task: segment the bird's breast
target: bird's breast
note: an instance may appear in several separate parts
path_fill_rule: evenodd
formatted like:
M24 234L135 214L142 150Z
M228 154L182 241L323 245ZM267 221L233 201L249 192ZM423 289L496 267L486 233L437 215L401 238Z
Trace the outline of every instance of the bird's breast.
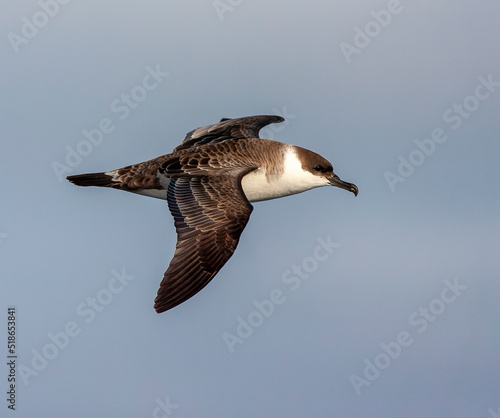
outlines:
M302 192L307 189L299 186L285 175L275 175L267 176L264 169L259 169L249 173L243 177L241 182L243 191L249 202L256 202L274 199Z
M248 200L251 202L263 201L300 193L310 189L327 185L328 181L324 177L316 176L302 168L302 164L293 148L289 147L284 157L283 164L280 170L271 170L272 175L267 172L265 166L251 172L244 176L241 181L243 190Z

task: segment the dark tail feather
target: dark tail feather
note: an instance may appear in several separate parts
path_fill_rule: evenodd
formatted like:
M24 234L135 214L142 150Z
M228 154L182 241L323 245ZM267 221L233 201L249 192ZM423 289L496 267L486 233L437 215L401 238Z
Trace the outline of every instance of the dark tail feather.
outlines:
M68 176L67 179L71 182L76 185L85 187L89 186L112 187L113 183L115 185L117 183L112 181L112 176L108 175L104 173L90 173L92 174L87 174Z

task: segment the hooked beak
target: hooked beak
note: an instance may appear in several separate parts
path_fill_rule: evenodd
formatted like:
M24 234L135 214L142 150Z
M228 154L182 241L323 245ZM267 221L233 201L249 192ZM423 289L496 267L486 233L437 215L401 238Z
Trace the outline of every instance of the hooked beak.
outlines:
M352 192L356 197L358 194L358 187L354 184L342 181L338 176L334 174L333 176L329 178L329 181L331 186L335 186L346 190Z

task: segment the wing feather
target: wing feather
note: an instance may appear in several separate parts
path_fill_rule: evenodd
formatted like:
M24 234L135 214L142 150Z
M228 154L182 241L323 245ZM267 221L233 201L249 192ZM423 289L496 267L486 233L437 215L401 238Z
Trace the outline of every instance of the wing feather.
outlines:
M216 143L231 139L254 138L259 138L259 131L264 127L270 124L283 122L284 118L274 115L260 115L233 119L223 118L219 123L212 125L198 128L188 133L185 138L182 144L176 147L174 151L179 151L185 149L210 143Z
M241 186L241 177L251 169L243 167L228 174L217 176L178 176L171 178L167 195L168 206L173 216L178 238L175 253L161 283L155 303L155 310L160 313L179 305L196 294L208 284L234 253L242 232L248 221L253 208L244 195ZM220 196L219 190L224 190L224 197Z

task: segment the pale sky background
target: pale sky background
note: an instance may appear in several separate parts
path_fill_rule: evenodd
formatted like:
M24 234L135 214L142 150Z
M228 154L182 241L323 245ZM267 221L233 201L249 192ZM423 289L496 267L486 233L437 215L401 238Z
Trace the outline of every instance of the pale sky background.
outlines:
M0 341L6 364L7 306L17 306L18 356L16 417L405 417L492 417L500 415L499 251L500 247L499 139L500 75L498 1L297 1L72 1L57 7L49 0L4 3L3 8L0 76L2 136L1 168L0 273L2 279ZM152 303L177 241L166 202L112 190L79 188L59 179L53 167L65 165L69 148L87 154L63 175L110 170L169 153L191 129L217 122L221 117L284 113L287 123L262 130L261 135L314 150L332 161L339 177L360 187L359 197L340 189L323 188L275 201L257 203L234 256L207 288L183 305L157 316ZM250 336L230 348L223 339L225 332L238 336L239 317L246 319L261 320ZM385 176L410 156L421 164L391 189ZM428 139L437 128L448 138L425 157L414 141ZM268 318L251 312L274 291L283 295ZM97 145L87 149L83 132L97 128L100 122L110 130ZM149 68L168 73L146 94L141 86ZM321 262L313 260L320 239L338 244ZM289 272L295 265L311 272L293 291ZM0 377L2 391L1 416L7 416L7 368L4 364ZM141 99L126 113L119 98L132 92ZM134 277L120 287L112 271ZM107 305L87 306L87 300L97 296ZM351 55L342 52L342 43L356 47ZM383 344L393 348L393 359L384 354ZM367 43L359 33L366 29L372 36ZM390 7L391 19L378 11ZM161 408L167 399L176 409ZM37 352L51 357L44 364ZM398 335L406 346L397 348ZM58 335L60 349L51 342ZM63 337L64 330L77 336Z

